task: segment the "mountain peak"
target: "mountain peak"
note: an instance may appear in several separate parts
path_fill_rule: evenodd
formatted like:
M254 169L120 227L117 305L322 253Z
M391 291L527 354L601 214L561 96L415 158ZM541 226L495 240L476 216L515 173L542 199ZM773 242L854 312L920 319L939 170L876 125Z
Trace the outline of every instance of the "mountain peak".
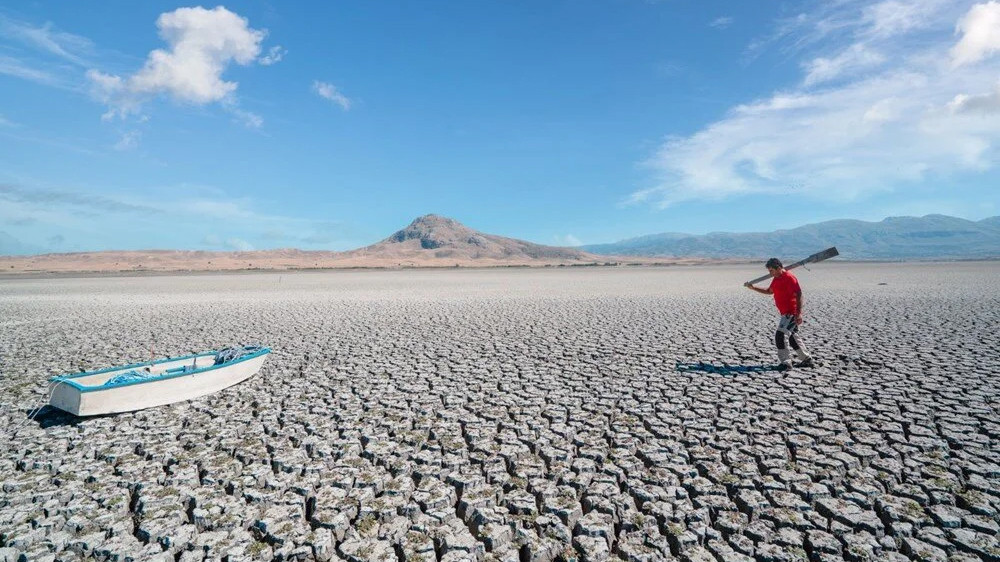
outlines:
M451 223L460 224L456 220L440 215L432 213L419 216L414 219L410 224L421 223Z
M434 214L426 214L416 218L407 226L378 243L360 250L367 255L383 255L403 260L421 257L442 260L466 259L500 263L505 262L522 264L551 261L597 261L596 256L574 249L547 246L480 232L468 227L455 219Z
M464 243L480 244L478 233L453 219L433 214L428 214L416 218L406 227L396 232L384 240L383 243L404 243L410 240L418 240L421 248L426 249L432 249Z

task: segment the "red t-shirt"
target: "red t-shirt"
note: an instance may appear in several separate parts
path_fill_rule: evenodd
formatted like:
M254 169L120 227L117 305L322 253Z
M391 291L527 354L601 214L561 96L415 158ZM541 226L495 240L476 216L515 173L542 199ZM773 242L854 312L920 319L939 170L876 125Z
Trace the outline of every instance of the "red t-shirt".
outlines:
M800 287L796 277L787 270L780 275L773 278L769 288L772 291L775 303L780 313L783 315L795 314L799 312L799 306L798 297L800 293Z

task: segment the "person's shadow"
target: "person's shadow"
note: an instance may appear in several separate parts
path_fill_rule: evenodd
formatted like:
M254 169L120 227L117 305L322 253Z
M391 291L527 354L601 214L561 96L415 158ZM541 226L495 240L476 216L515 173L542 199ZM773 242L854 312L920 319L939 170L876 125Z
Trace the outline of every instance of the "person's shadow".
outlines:
M776 365L732 365L726 364L718 365L710 363L701 362L693 363L684 363L678 362L676 365L676 371L681 372L699 372L732 376L733 375L773 372L779 372L782 370Z

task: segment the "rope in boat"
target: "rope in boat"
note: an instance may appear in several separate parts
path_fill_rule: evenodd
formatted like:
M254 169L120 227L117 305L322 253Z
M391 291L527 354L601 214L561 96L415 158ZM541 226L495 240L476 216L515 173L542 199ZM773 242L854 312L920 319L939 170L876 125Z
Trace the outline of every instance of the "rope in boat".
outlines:
M215 354L214 361L214 365L219 365L237 360L245 356L260 350L263 346L230 346L219 351ZM151 362L149 367L144 370L130 370L120 373L105 383L108 386L124 383L139 381L150 378L159 376L163 373L155 373L149 370L153 363ZM195 369L193 366L184 365L184 373Z
M264 348L261 346L254 346L234 346L225 348L219 351L215 355L215 364L218 365L236 360L244 356L249 355Z

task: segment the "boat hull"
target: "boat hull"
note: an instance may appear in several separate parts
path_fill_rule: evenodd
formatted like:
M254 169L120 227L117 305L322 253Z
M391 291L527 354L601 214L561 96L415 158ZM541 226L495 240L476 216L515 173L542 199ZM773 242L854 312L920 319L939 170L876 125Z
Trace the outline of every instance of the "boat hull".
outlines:
M257 373L266 359L270 350L230 363L196 369L189 373L154 377L149 379L121 384L88 386L77 383L73 378L55 378L49 405L77 416L90 416L134 411L198 398L242 382Z

